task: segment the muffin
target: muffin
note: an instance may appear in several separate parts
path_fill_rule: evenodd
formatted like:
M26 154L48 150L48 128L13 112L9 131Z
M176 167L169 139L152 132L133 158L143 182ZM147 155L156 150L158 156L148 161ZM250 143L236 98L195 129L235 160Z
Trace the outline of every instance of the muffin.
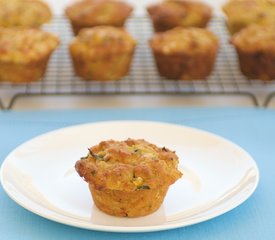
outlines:
M195 1L181 0L167 0L162 2L148 7L147 10L152 21L155 31L158 32L166 31L173 28L180 26L181 27L199 27L204 28L207 24L211 18L212 14L212 9L207 5L203 3Z
M57 37L49 33L36 29L24 29L4 28L0 28L0 81L7 81L15 83L24 83L34 81L39 79L43 76L46 69L48 60L51 54L60 42Z
M75 167L80 176L88 183L95 205L102 211L111 215L125 217L135 217L144 216L154 212L161 206L169 187L172 184L180 178L182 174L177 168L178 162L178 158L176 154L165 147L161 148L144 140L128 139L124 141L118 141L110 140L101 142L97 145L90 148L87 156L77 161Z
M42 1L38 0L0 0L0 27L23 27L27 28L30 27L37 28L41 26L41 25L50 21L52 17L51 11L47 4Z
M265 24L275 23L275 0L230 0L223 6L223 10L227 17L227 23L230 33L233 34L248 26L252 24L267 25Z
M234 45L238 54L239 61L240 67L241 72L247 77L251 79L257 79L268 80L275 79L275 24L273 25L262 26L260 25L252 25L242 30L234 35L231 40L232 44Z
M82 29L77 37L72 42L69 47L76 75L81 77L86 80L118 80L127 74L130 68L132 59L136 45L135 41L130 34L123 29L121 29L109 26L100 26L88 29Z
M83 0L77 2L66 8L65 13L69 19L71 23L73 31L76 36L80 29L85 28L104 25L119 27L123 27L126 20L130 15L133 10L131 6L123 2L112 0Z
M162 33L157 33L150 39L149 43L153 53L159 74L169 79L181 79L186 80L205 79L212 71L215 61L219 43L217 37L211 32L205 29L197 28L183 28L179 27Z

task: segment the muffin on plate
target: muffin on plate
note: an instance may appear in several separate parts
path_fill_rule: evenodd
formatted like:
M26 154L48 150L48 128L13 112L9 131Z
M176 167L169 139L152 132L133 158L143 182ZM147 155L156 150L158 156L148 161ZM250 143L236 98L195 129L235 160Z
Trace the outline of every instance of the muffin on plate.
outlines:
M125 217L137 217L147 215L157 210L161 205L169 187L172 184L180 178L183 174L177 169L178 163L178 158L175 152L164 147L160 148L153 144L141 139L136 140L132 139L128 139L124 141L118 141L110 140L101 142L97 145L90 148L87 156L76 162L75 167L80 176L88 183L95 205L102 211L111 215Z
M82 29L77 37L72 42L69 47L76 75L81 77L86 80L118 80L127 75L130 68L136 44L136 42L126 30L109 26L99 26L88 29Z
M240 67L241 72L247 77L251 79L255 79L270 80L275 79L275 24L273 25L268 25L264 26L258 25L252 25L242 30L234 35L231 40L232 43L235 47L238 54L239 61Z
M36 29L28 29L0 28L0 81L7 81L15 83L24 83L38 80L44 75L47 65L49 58L52 53L58 45L59 41L57 37L49 33Z
M223 10L227 17L227 25L231 34L233 34L248 26L252 24L267 25L265 24L275 23L275 0L230 0L223 6Z
M0 0L0 27L26 27L24 28L32 27L37 28L41 26L41 25L50 21L52 17L51 11L48 5L44 2L40 0Z
M212 10L209 6L204 3L196 1L180 0L167 0L162 2L148 7L147 10L152 21L154 28L156 32L160 32L168 30L179 26L182 27L198 27L205 28L212 16Z
M215 61L219 43L218 39L213 33L208 30L200 28L183 28L179 27L168 31L156 34L150 39L149 43L153 53L159 74L169 79L181 79L186 80L205 79L212 71Z
M71 23L73 31L76 36L80 29L85 28L97 26L106 25L118 27L123 27L125 22L132 12L133 8L129 5L121 1L109 0L82 0L77 2L66 8L65 13L69 19Z

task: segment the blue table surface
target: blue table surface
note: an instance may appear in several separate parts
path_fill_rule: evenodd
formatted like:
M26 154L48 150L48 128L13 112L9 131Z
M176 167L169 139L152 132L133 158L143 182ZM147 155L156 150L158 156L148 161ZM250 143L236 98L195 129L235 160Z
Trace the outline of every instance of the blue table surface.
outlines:
M257 109L229 108L156 108L152 109L103 109L63 111L0 112L0 163L4 160L8 153L20 144L33 137L46 132L70 125L91 122L111 120L144 120L159 121L180 124L207 130L222 136L236 143L250 153L257 163L261 174L259 186L254 194L243 204L227 213L208 221L187 227L164 231L148 233L112 233L93 231L71 227L42 218L24 209L11 200L5 193L2 187L0 187L0 240L45 240L57 239L59 240L86 239L161 239L184 239L188 240L207 239L215 240L228 239L252 240L257 239L275 239L275 120L275 111L271 110Z

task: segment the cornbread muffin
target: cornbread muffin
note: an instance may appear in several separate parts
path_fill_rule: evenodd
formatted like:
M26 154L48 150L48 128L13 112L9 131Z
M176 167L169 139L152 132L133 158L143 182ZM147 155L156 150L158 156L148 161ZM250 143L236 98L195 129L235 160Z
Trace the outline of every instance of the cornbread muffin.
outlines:
M252 24L267 25L265 24L275 23L275 0L230 0L223 6L223 10L227 17L227 24L230 32L233 34L248 26Z
M133 9L130 5L120 1L110 0L83 0L77 2L66 8L65 13L70 21L75 35L76 36L80 29L85 28L103 25L106 25L118 27L123 27L126 20L130 15Z
M205 79L212 71L215 61L219 43L217 37L211 32L205 29L197 28L183 28L179 27L162 33L155 34L152 39L150 39L149 43L154 55L155 61L160 75L170 79L181 79L186 80Z
M257 79L268 80L275 79L275 24L273 25L264 26L256 25L252 25L242 30L234 35L231 40L232 43L235 47L239 57L240 69L243 74L249 78L253 79Z
M52 17L51 11L47 4L42 1L38 0L0 0L0 27L32 27L36 28L41 26L43 24L50 21Z
M60 42L57 37L49 33L36 29L26 29L4 28L0 28L0 81L9 81L15 83L22 83L34 81L39 79L43 76L46 69L48 60L51 54Z
M136 43L129 33L122 29L109 26L100 26L88 29L82 29L77 37L72 42L69 47L76 75L81 77L86 80L119 80L128 73L131 63L136 44Z
M128 139L124 141L116 141L112 140L100 142L99 144L90 148L87 156L76 162L75 167L80 176L88 183L95 205L104 212L111 215L127 217L137 217L147 215L155 211L161 206L169 186L183 175L177 168L178 162L178 158L176 154L165 147L161 148L144 140Z
M179 0L167 0L162 2L148 7L147 10L152 21L154 28L156 32L160 32L168 30L179 26L182 27L199 27L204 28L207 24L211 18L212 14L212 9L207 5L203 3L197 1Z

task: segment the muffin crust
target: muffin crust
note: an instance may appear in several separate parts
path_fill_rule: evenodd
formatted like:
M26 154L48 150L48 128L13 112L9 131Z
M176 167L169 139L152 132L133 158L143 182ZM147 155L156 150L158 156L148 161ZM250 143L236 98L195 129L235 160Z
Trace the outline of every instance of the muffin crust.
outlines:
M106 25L118 27L123 27L124 24L127 18L130 16L133 9L131 6L121 1L107 0L83 0L77 2L66 8L65 13L70 20L73 28L74 33L76 34L81 30L79 29L97 26Z
M130 67L136 44L136 42L129 33L124 30L109 26L99 26L89 29L85 29L81 30L78 36L74 39L70 45L70 51L76 74L86 80L119 80L128 73Z
M8 81L16 83L27 82L38 80L40 78L44 75L49 57L58 45L59 41L57 37L49 33L36 29L18 29L0 28L0 81Z
M128 139L124 141L116 141L112 140L104 141L95 146L91 147L87 156L78 161L75 166L76 170L79 174L89 185L94 201L98 208L107 213L112 215L134 217L146 215L158 209L162 203L169 186L175 182L182 174L177 168L178 162L178 158L176 154L165 147L161 148L144 140L140 139L136 140L132 139Z
M275 25L268 25L264 26L258 25L251 25L232 36L231 42L235 47L239 57L240 69L244 75L251 79L255 79L270 80L275 79Z
M40 27L41 25L50 21L52 17L51 11L49 7L45 2L38 0L0 0L0 26L5 27Z
M156 32L160 32L168 30L178 26L183 27L206 27L206 26L212 15L212 9L207 5L201 2L196 1L180 0L167 0L162 2L148 7L147 10L151 18Z
M248 26L252 24L267 25L265 24L275 23L275 0L230 0L223 6L223 10L227 17L227 24L230 32L233 34Z
M151 48L153 52L159 73L163 76L170 79L182 79L187 80L204 79L211 73L215 60L218 49L219 42L216 36L211 32L205 29L197 28L181 28L180 27L161 33L155 34L149 42Z

